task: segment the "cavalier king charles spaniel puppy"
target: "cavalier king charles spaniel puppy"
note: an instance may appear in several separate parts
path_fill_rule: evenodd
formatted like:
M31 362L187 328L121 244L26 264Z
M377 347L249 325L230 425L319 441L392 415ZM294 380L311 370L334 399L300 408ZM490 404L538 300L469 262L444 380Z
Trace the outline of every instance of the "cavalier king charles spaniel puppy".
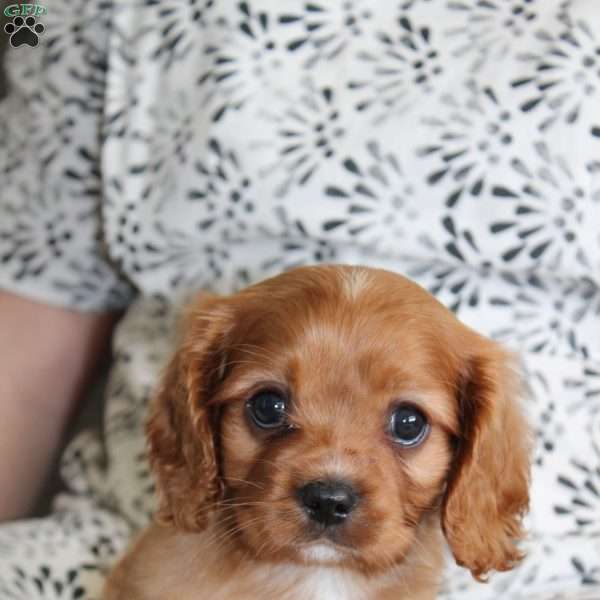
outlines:
M295 269L226 297L200 295L188 312L177 351L166 371L155 399L147 429L151 464L157 479L160 505L156 520L142 534L109 577L104 598L114 600L433 600L439 587L447 543L456 561L482 581L488 572L511 570L523 556L516 544L524 535L521 520L528 506L530 434L519 404L520 385L511 356L501 347L462 324L425 290L403 277L383 270L345 266L321 266Z

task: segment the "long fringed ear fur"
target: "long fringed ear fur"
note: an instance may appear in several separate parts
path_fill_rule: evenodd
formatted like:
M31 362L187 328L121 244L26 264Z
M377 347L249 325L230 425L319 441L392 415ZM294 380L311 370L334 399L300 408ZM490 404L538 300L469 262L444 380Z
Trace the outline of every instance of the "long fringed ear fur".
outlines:
M463 368L458 387L460 423L460 439L442 507L442 526L457 563L469 569L477 580L485 581L485 574L492 570L503 571L512 569L523 557L515 543L524 537L521 519L527 510L529 501L530 439L526 421L519 404L521 386L516 372L512 367L513 358L495 343L480 338L472 347L472 351Z
M212 508L222 498L223 492L218 460L218 415L210 404L210 397L224 363L225 340L231 321L227 312L224 299L213 296L201 296L190 309L184 321L183 339L166 370L154 399L146 430L149 446L150 463L156 478L160 505L156 517L158 522L188 531L199 531L205 528Z

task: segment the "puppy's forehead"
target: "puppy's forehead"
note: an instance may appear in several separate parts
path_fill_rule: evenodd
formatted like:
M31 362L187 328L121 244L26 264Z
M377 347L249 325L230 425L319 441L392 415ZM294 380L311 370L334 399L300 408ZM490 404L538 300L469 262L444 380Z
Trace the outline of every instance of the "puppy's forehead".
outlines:
M326 349L331 350L345 345L346 349L356 351L365 348L409 346L417 341L442 342L457 325L453 315L426 291L406 278L387 271L357 267L321 267L297 269L266 281L249 289L238 297L237 321L240 332L256 343L299 346L317 351Z
M238 315L238 347L252 362L257 376L280 381L302 395L304 399L329 397L363 398L368 397L386 399L398 393L450 393L454 358L447 342L456 326L454 317L423 289L402 277L383 271L348 267L321 269L299 269L249 289L250 293L241 296Z
M441 398L453 391L448 388L453 376L445 364L445 355L428 349L428 340L410 327L398 329L393 322L382 328L377 322L373 328L367 319L363 325L351 330L333 327L329 330L318 335L309 335L292 343L282 355L281 367L290 386L301 399L306 408L312 406L318 410L331 400L343 401L347 407L379 404L383 409L393 400L412 400L418 403L424 399Z

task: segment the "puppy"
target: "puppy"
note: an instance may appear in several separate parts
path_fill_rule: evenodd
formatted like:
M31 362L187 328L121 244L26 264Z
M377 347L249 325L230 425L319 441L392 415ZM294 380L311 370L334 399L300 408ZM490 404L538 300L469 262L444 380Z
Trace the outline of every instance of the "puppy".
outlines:
M300 268L254 285L231 297L200 297L190 311L180 346L167 369L155 401L147 429L152 466L157 478L160 503L157 521L146 530L107 580L106 600L431 600L436 596L443 568L444 537L457 561L481 581L488 572L512 569L522 557L515 543L524 536L521 521L528 505L529 435L518 401L519 388L510 357L502 348L463 325L425 290L399 275L380 270L338 266Z

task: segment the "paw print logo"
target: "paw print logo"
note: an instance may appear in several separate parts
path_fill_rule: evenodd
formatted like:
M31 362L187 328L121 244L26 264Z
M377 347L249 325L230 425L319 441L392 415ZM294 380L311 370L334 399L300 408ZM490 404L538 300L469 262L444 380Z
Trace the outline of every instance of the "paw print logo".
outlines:
M29 16L24 19L22 16L16 16L13 21L6 24L4 28L5 32L10 35L10 44L15 48L25 44L34 47L38 45L40 35L44 32L45 28L43 24L38 22L34 16Z

